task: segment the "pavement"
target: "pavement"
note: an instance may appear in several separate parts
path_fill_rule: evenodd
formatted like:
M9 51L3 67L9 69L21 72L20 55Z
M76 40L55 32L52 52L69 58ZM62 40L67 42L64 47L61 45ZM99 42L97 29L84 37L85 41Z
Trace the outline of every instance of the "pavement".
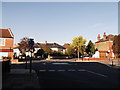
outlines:
M7 90L11 89L15 89L22 88L23 89L24 88L28 89L31 88L29 89L34 88L32 89L36 88L40 88L38 78L36 73L33 69L31 73L30 74L29 69L10 69L12 70L8 73L3 74L2 77L2 90L6 89L4 90L9 89Z

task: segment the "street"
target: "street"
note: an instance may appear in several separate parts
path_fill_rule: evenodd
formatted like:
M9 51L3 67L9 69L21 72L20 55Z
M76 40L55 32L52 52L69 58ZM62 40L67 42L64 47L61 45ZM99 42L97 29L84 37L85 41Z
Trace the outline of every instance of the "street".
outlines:
M32 70L33 68L36 72L39 80L40 87L43 88L119 88L119 83L120 77L119 79L120 73L120 71L117 69L112 68L100 63L96 62L41 62L37 63L37 62L32 64ZM19 64L21 65L17 65L18 68L24 68L25 66L25 64ZM13 64L12 67L12 68L16 68L16 65L17 64ZM28 67L29 69L29 65L28 63Z

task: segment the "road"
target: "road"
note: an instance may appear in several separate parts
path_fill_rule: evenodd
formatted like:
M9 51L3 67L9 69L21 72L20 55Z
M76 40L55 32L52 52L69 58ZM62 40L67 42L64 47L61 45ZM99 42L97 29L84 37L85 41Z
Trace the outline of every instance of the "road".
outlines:
M37 62L32 64L32 68L36 71L39 79L40 87L43 88L119 88L119 83L120 77L119 79L120 74L120 70L119 70L112 68L109 67L103 64L96 62L41 62L37 63ZM18 66L20 67L24 67L24 64L22 64ZM16 65L12 65L12 68L15 68ZM29 67L29 64L28 65Z

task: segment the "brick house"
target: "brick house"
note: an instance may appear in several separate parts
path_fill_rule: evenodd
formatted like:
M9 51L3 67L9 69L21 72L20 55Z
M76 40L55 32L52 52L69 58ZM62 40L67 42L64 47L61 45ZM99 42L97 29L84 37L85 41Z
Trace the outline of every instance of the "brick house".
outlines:
M8 29L0 29L0 60L2 60L2 57L11 57L12 59L13 55L13 48L14 40L14 36L10 28Z
M109 58L114 58L114 54L112 48L113 43L114 35L110 34L108 35L107 36L105 32L102 39L100 36L100 35L99 33L97 38L98 40L99 41L95 42L95 48L97 48L100 54L100 58L106 58L111 57Z

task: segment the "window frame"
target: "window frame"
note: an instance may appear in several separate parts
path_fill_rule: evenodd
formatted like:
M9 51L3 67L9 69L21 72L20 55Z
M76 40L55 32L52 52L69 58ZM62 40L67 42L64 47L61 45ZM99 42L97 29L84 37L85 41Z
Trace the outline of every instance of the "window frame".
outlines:
M5 38L0 38L0 46L5 46L5 40L6 42Z

